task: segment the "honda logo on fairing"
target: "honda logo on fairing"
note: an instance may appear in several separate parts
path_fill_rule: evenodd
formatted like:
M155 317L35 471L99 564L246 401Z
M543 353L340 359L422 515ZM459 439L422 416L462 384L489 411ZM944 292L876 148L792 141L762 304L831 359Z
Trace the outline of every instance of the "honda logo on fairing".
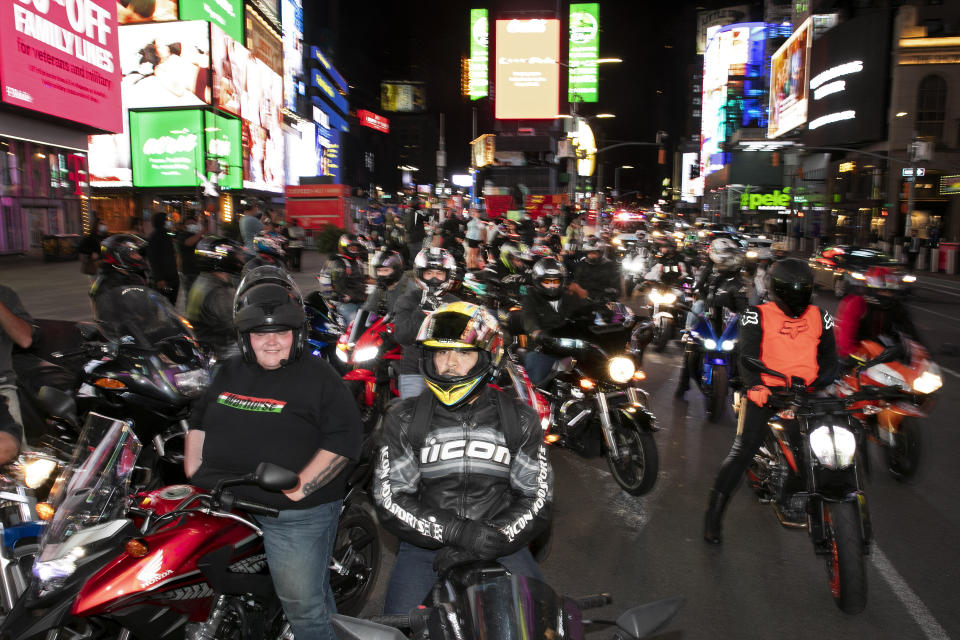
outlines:
M435 439L431 439L428 445L422 448L420 452L420 458L421 464L425 464L462 458L468 458L484 460L489 460L506 465L510 465L511 457L509 449L505 446L481 440L469 440L461 439L449 441L441 444Z

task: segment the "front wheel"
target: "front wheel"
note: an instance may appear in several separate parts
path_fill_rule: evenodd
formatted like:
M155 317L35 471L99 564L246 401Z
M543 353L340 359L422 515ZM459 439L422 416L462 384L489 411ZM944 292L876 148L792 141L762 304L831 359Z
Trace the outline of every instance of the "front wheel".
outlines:
M711 381L712 393L707 396L708 408L707 406L708 417L711 422L718 422L722 419L726 405L727 394L728 390L728 372L726 366L714 366L712 370Z
M885 453L889 472L897 481L908 481L915 475L919 467L922 446L922 442L920 424L914 418L902 418L897 431L894 435L894 442L885 449Z
M849 614L857 614L863 611L866 605L867 591L867 581L863 550L864 546L857 503L853 502L823 503L824 524L828 542L828 551L826 563L831 592L835 602L842 611Z
M376 522L363 506L355 506L349 508L341 517L331 560L330 581L334 595L338 612L344 615L355 616L359 615L373 591L379 577L381 561L380 540Z
M672 324L664 320L661 320L657 325L657 331L655 339L655 350L659 353L664 351L668 345L672 331Z
M614 433L620 453L620 461L613 460L608 450L605 454L613 477L623 490L632 495L638 496L648 493L656 482L659 464L658 451L651 432L643 430L635 424L624 425L616 416L610 416L615 422Z

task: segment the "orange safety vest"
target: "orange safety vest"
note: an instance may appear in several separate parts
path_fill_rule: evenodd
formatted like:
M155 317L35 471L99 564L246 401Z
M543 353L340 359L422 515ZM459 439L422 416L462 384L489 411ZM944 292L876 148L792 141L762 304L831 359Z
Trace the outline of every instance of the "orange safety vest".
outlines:
M818 306L810 305L799 318L793 318L787 315L772 301L758 306L761 316L762 337L761 341L760 358L767 367L791 377L801 377L808 386L815 381L819 374L818 353L819 342L823 332L823 323ZM761 373L762 382L768 386L784 386L784 381L780 378Z

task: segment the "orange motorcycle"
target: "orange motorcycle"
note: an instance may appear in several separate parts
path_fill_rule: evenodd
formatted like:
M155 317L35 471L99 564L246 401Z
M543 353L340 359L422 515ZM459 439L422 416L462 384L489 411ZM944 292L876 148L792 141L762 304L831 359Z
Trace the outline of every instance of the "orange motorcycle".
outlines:
M898 480L909 480L917 472L922 452L922 432L919 419L927 416L932 408L935 394L942 386L941 372L937 364L931 360L929 353L922 345L906 337L901 337L902 353L900 359L864 367L859 364L872 362L885 348L881 343L873 340L863 340L851 354L854 365L844 371L841 378L835 385L835 394L845 396L871 386L902 390L902 396L885 399L879 402L860 403L853 406L862 410L854 415L862 421L870 439L883 447L889 473Z

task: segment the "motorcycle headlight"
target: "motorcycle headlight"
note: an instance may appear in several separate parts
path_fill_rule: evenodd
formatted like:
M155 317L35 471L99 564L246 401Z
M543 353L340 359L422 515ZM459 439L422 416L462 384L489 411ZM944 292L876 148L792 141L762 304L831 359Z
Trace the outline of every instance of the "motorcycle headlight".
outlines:
M661 304L671 304L675 303L677 298L676 294L672 293L673 292L669 292L662 295Z
M338 358L344 363L348 362L349 358L348 349L347 345L343 343L338 343L336 347L336 354Z
M35 489L43 485L58 468L58 464L55 459L44 456L32 454L25 454L21 459L21 466L24 477L24 484L31 489Z
M755 250L748 250L746 253L746 258L749 259L754 259L758 257L758 252Z
M196 369L181 373L174 374L174 382L178 391L185 396L190 397L196 397L200 395L209 383L209 372L204 369Z
M715 340L709 338L704 340L704 348L707 350L716 350L717 344Z
M809 436L810 447L814 455L821 465L832 470L845 468L852 463L856 450L856 439L853 433L845 427L837 426L821 426L812 431Z
M124 528L129 521L124 519L110 521L83 529L70 536L61 544L48 548L53 552L48 555L47 549L43 550L33 565L32 573L39 580L40 596L46 595L60 588L68 578L76 572L78 566L84 564L88 547L113 538Z
M662 301L662 297L659 292L654 290L649 292L648 296L651 302L655 304L660 304Z
M357 349L354 354L354 363L365 362L374 359L378 354L379 349L375 346L370 346Z
M633 360L624 356L617 356L610 359L608 366L608 373L612 381L619 383L626 383L632 379L636 370Z
M912 283L916 282L916 276L911 274L907 274L902 277L902 282L907 283Z
M735 346L735 340L723 340L721 344L721 349L724 351L732 351Z
M922 373L919 377L914 380L913 385L913 389L919 393L924 394L928 394L938 390L942 385L942 379L940 375L928 370Z

